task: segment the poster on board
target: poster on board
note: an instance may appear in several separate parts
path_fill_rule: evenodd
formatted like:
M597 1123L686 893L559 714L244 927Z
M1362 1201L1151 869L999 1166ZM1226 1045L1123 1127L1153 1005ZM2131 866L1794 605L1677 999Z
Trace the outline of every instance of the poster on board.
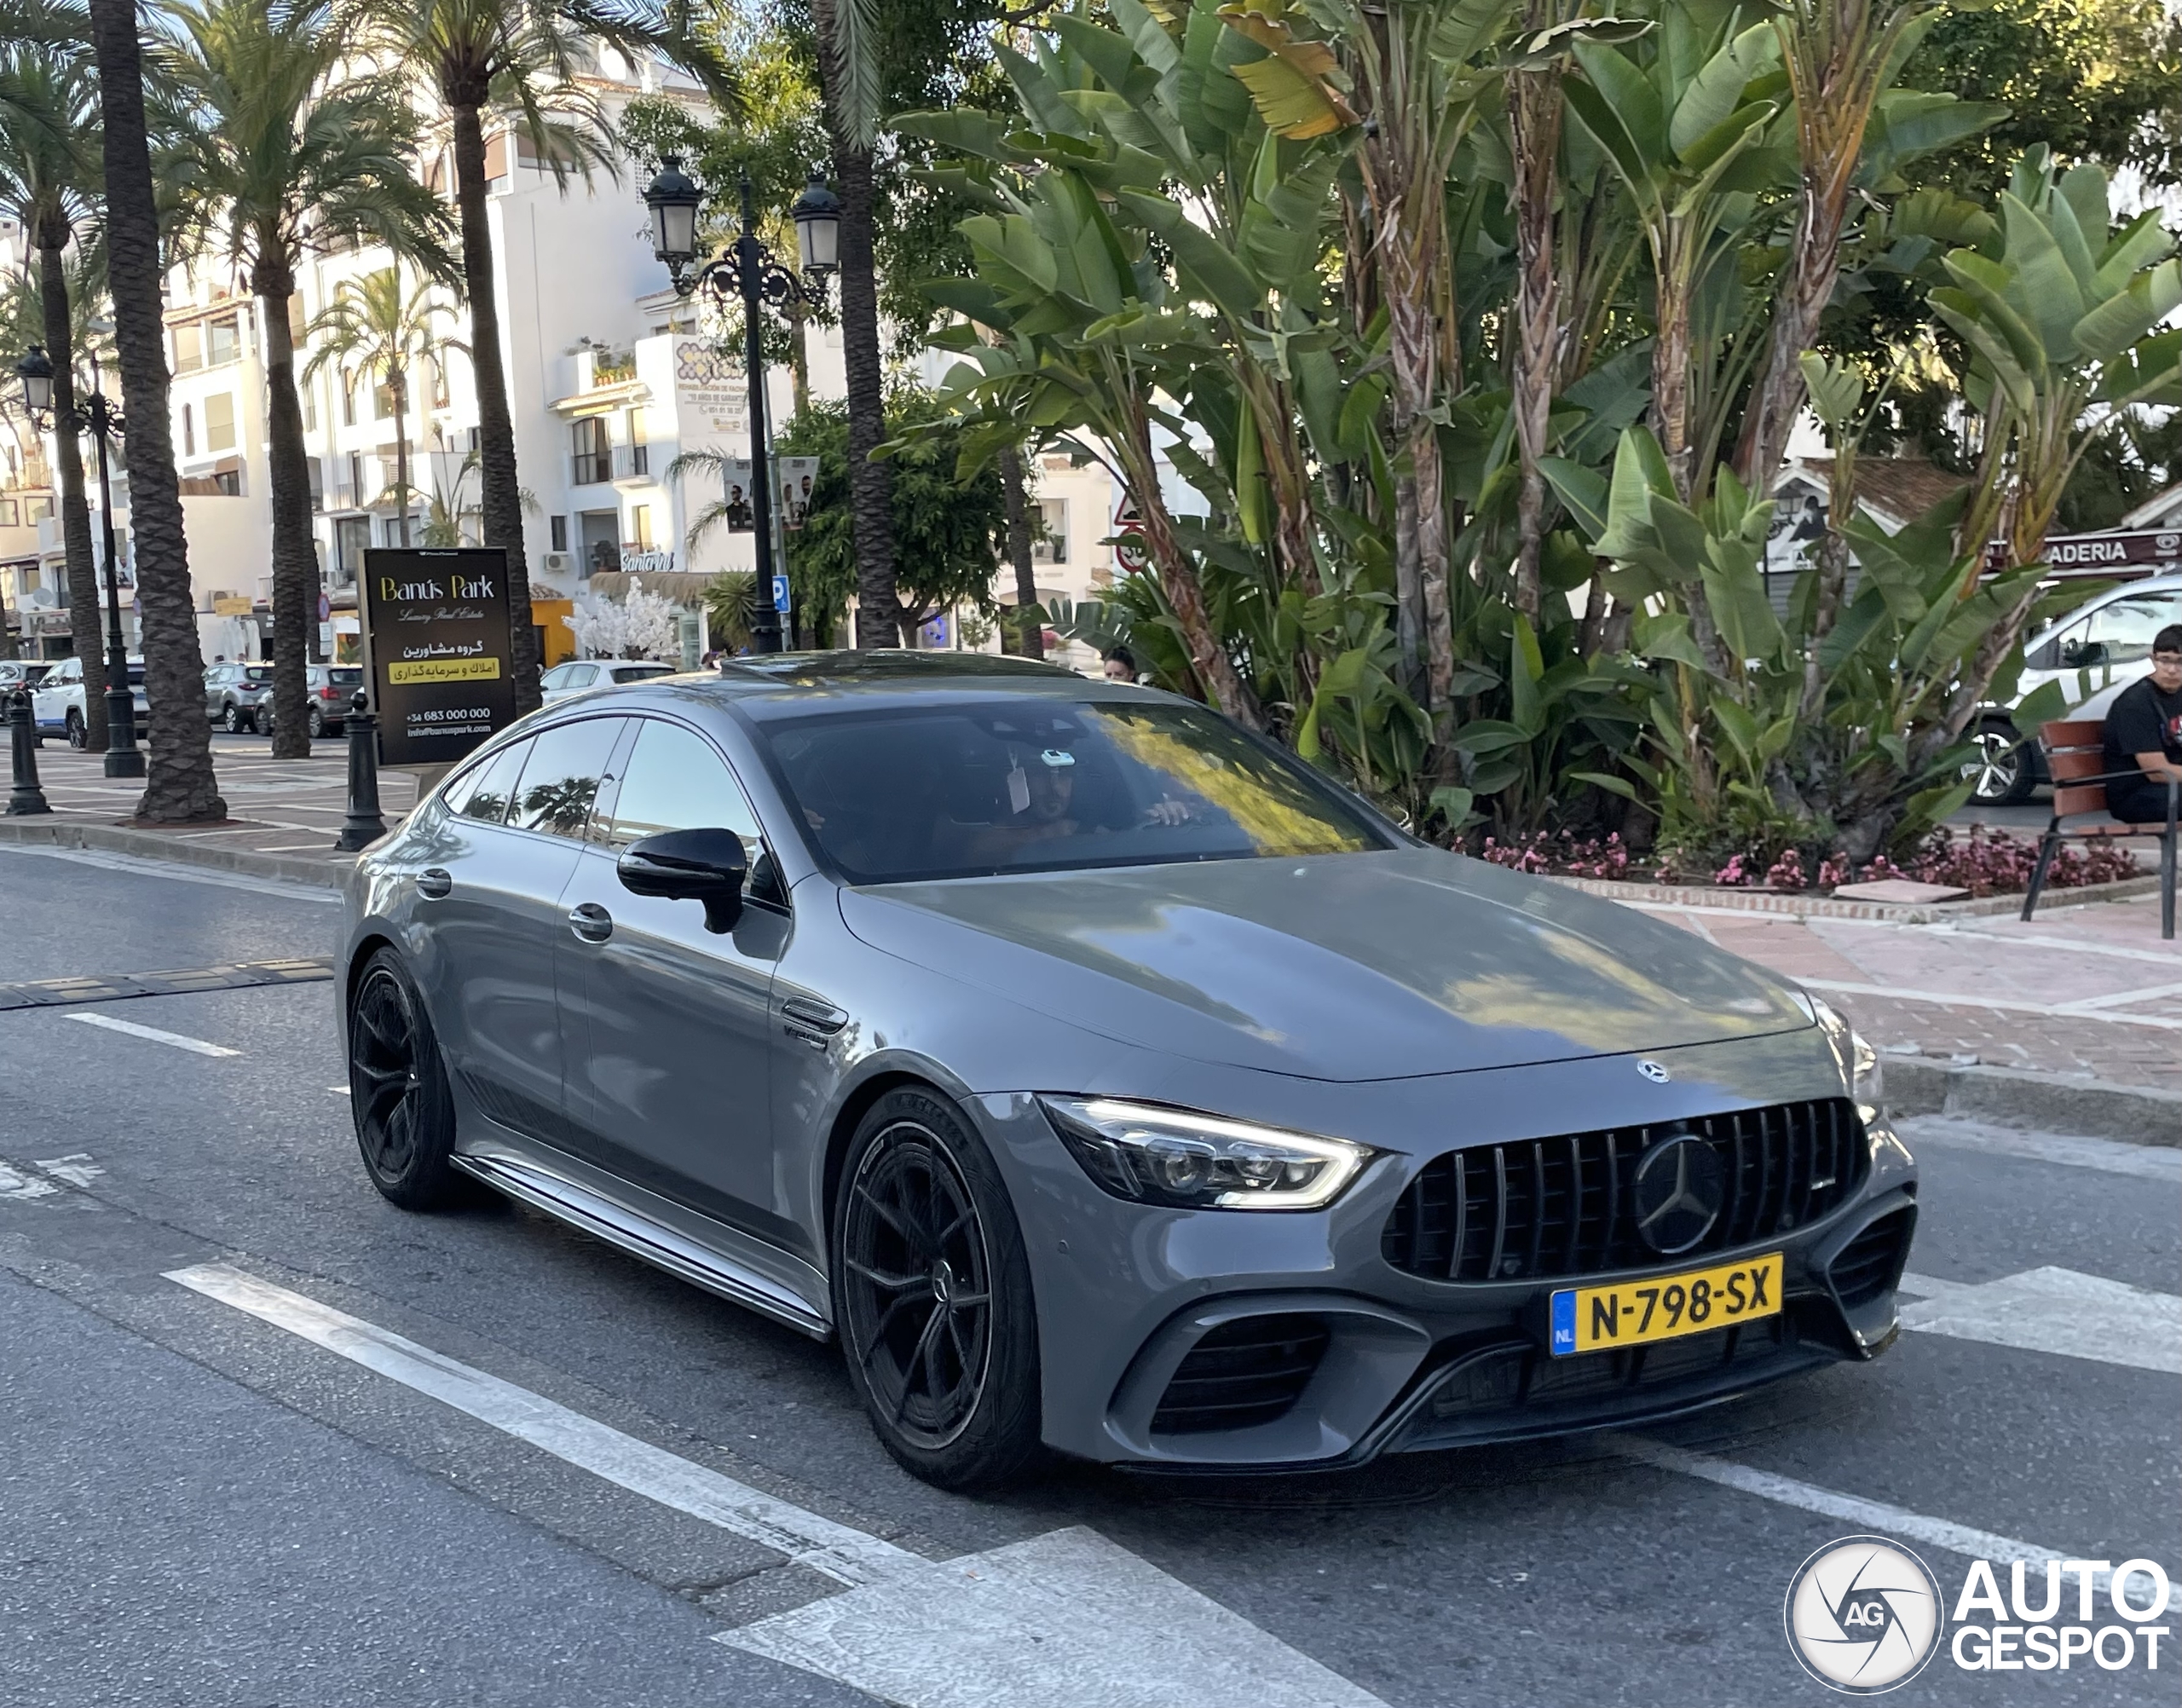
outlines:
M505 551L498 548L374 548L365 551L361 601L372 701L378 716L379 762L390 765L444 765L465 756L515 719L513 666Z

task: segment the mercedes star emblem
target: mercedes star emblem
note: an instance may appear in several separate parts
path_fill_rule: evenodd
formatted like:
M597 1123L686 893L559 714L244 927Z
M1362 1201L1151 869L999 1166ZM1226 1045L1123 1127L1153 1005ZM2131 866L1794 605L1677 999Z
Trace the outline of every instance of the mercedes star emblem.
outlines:
M1653 1082L1663 1084L1670 1082L1671 1076L1665 1067L1654 1060L1643 1059L1637 1065L1639 1073Z
M1631 1189L1639 1235L1653 1250L1664 1256L1676 1256L1696 1247L1711 1231L1723 1208L1724 1173L1721 1159L1705 1139L1685 1132L1657 1144L1644 1153L1634 1174Z

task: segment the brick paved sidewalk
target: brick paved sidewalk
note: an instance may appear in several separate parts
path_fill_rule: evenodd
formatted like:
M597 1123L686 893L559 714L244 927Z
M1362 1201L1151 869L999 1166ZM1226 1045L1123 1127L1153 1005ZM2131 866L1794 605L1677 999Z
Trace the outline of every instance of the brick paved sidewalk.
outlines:
M1728 949L1787 975L1836 1003L1874 1043L1940 1058L2095 1078L2103 1083L2182 1090L2182 940L2162 942L2156 895L2077 906L2043 902L2033 921L1989 916L1923 926L1756 915L1695 908L1646 908Z
M227 823L156 832L180 841L295 858L347 862L332 845L346 816L347 746L338 738L319 741L309 760L274 759L267 739L215 735L212 744L216 779L230 816ZM130 816L144 787L141 780L106 777L102 755L81 753L50 739L38 753L41 781L55 819L93 825L134 828ZM390 829L413 806L418 789L408 772L380 772L380 805Z

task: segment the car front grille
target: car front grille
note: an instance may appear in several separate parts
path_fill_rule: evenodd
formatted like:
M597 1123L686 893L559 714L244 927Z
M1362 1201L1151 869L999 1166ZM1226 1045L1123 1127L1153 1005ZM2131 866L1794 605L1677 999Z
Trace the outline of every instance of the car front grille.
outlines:
M1313 1315L1289 1313L1245 1318L1215 1326L1198 1340L1171 1377L1152 1422L1153 1434L1187 1434L1239 1428L1275 1421L1291 1410L1317 1368L1331 1338L1324 1319Z
M1843 1307L1853 1308L1874 1300L1896 1283L1906 1257L1907 1243L1914 1226L1914 1209L1905 1206L1874 1220L1853 1238L1833 1260L1827 1274Z
M1432 1279L1476 1282L1568 1277L1658 1265L1662 1259L1640 1240L1631 1192L1636 1163L1650 1145L1689 1133L1701 1137L1721 1159L1726 1202L1705 1238L1676 1257L1688 1258L1780 1236L1825 1215L1849 1199L1868 1164L1865 1133L1851 1102L1833 1099L1787 1104L1647 1127L1622 1128L1468 1148L1443 1154L1421 1169L1392 1210L1383 1232L1382 1253L1389 1266Z

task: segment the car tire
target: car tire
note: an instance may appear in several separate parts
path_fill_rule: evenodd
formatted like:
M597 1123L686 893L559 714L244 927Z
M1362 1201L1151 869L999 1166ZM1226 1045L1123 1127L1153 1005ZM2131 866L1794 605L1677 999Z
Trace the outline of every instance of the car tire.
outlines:
M307 722L307 729L309 738L314 741L323 739L326 733L324 717L319 708L315 706L309 709Z
M1965 764L1963 775L1972 781L1971 801L1982 806L2015 805L2029 799L2036 784L2036 765L2028 747L2011 724L1994 722L1982 725L1972 738L1979 751L1977 756Z
M374 1186L390 1202L406 1210L425 1211L453 1207L475 1197L468 1181L450 1163L457 1126L444 1064L421 995L393 949L381 948L366 964L349 1004L347 1050L351 1110L363 1163Z
M916 1477L950 1490L994 1489L1019 1479L1042 1453L1039 1349L1028 1258L1004 1182L980 1139L951 1103L926 1087L902 1087L883 1095L861 1121L846 1156L832 1219L833 1304L850 1376L887 1452Z
M84 715L80 711L72 708L67 712L66 718L66 733L68 744L72 748L81 750L86 747L88 739L87 728Z
M240 734L244 727L243 715L236 706L231 702L224 709L222 718L222 728L228 734Z

